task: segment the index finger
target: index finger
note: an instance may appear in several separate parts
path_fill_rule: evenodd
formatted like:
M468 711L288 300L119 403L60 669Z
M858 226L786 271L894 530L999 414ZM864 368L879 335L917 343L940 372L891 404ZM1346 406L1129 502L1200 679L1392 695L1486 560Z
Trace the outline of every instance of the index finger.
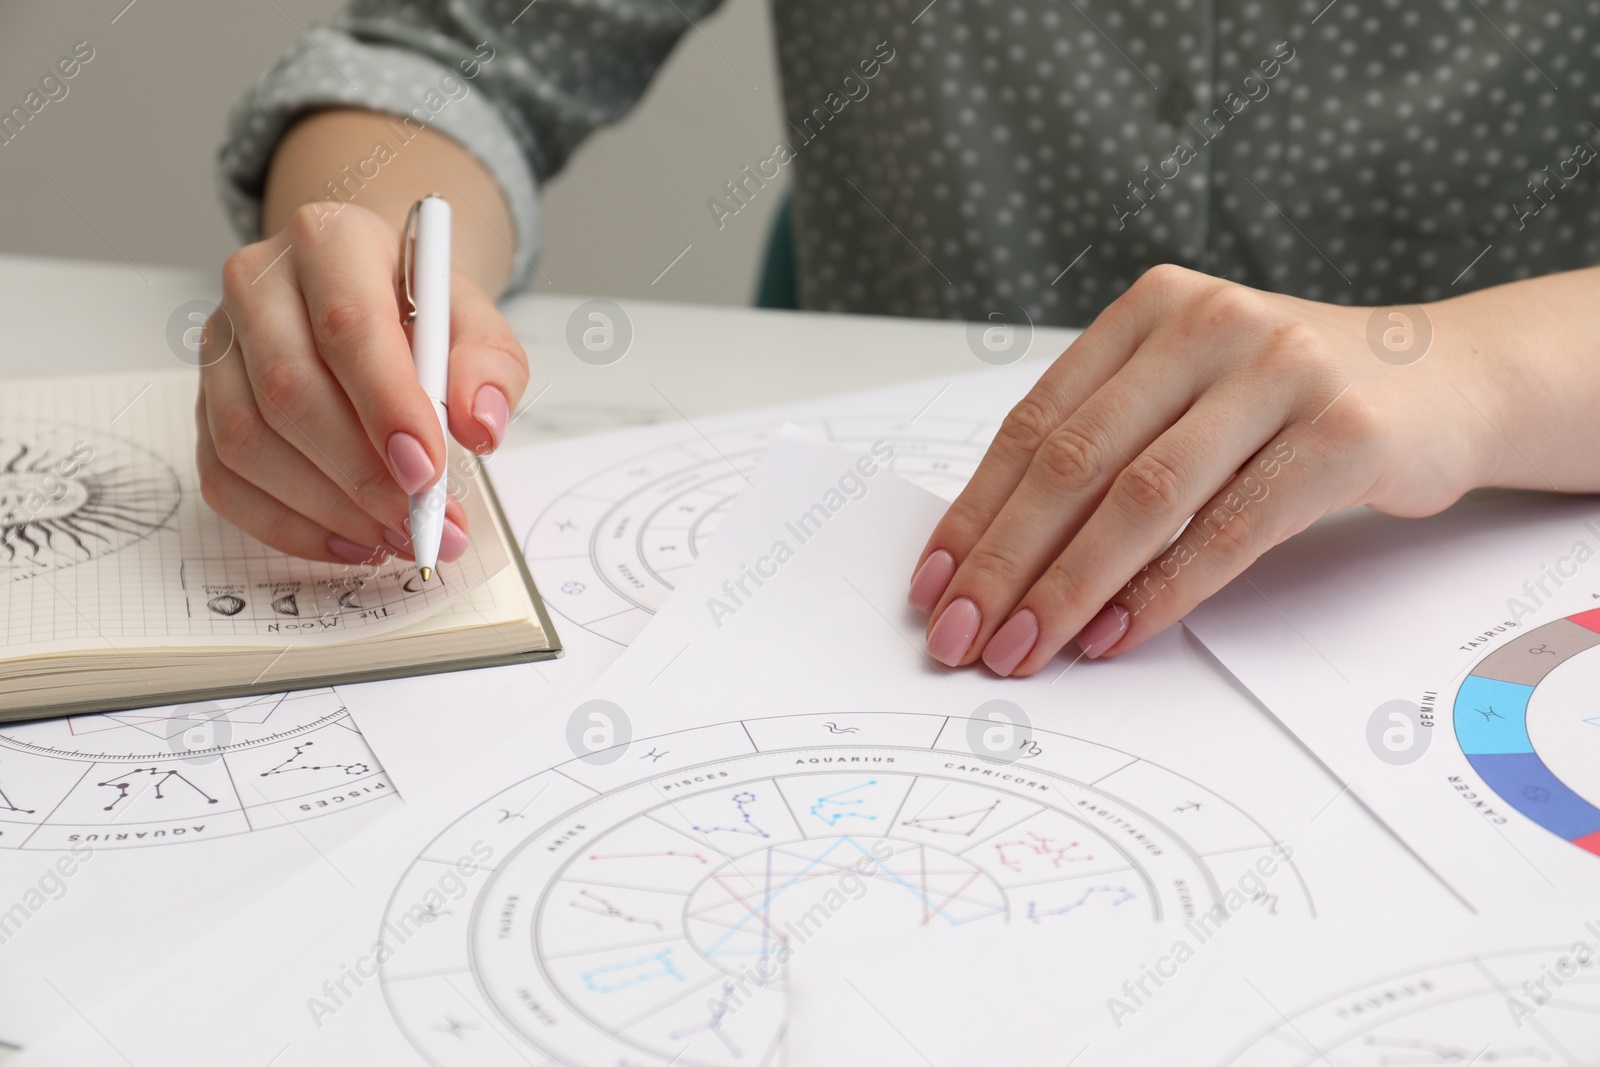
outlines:
M1128 361L1152 330L1174 281L1172 272L1159 267L1146 272L1127 292L1103 311L1041 377L1025 397L1007 415L975 473L934 530L917 561L909 595L912 606L929 613L938 604L956 570L1017 489L1044 440Z
M402 326L398 294L399 236L374 216L344 212L341 225L311 227L297 214L293 240L307 251L299 260L302 286L316 344L323 359L352 404L368 438L402 489L412 496L435 482L445 464L445 441L434 407L418 381L408 339Z

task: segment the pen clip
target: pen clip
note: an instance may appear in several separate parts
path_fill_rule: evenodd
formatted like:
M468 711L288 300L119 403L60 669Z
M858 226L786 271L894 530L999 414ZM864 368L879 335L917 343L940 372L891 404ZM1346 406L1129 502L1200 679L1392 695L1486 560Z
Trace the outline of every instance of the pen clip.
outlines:
M403 227L401 243L401 268L403 291L408 309L402 319L402 325L410 325L416 317L417 311L413 287L414 253L417 225L422 202L419 198L410 208Z

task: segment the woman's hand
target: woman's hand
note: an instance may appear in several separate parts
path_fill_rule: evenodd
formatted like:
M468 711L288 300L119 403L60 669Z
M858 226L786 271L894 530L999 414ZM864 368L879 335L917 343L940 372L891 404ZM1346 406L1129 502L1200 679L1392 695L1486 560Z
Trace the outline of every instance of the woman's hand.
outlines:
M1432 350L1416 362L1379 358L1367 335L1374 309L1341 307L1265 293L1170 265L1151 270L1091 324L1007 417L975 476L934 531L915 570L909 600L932 615L926 638L929 655L952 667L981 659L999 675L1031 675L1074 637L1089 658L1125 652L1174 623L1269 549L1335 509L1361 504L1404 517L1433 514L1494 477L1505 462L1498 397L1468 322L1455 319L1457 300L1431 305Z
M281 231L232 255L224 266L222 313L230 322L207 329L207 338L234 337L226 353L202 349L202 385L197 405L198 461L204 498L217 512L270 546L307 559L357 564L390 553L409 556L408 497L433 484L444 469L446 452L437 417L416 376L402 314L398 279L400 234L389 220L356 204L302 204ZM450 432L461 444L483 455L501 444L513 406L529 379L526 357L507 322L479 285L458 269L452 280L451 349L448 406ZM466 513L454 499L449 502L440 557L455 560L467 547Z

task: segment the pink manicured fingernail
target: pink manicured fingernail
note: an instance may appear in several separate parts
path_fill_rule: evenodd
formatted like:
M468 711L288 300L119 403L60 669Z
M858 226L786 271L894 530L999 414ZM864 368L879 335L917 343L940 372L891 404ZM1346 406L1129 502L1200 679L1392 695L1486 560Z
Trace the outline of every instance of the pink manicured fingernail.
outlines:
M368 562L383 553L379 548L364 546L336 534L328 536L327 546L330 552L352 564L358 564Z
M454 562L462 556L468 547L468 536L453 520L447 517L444 522L439 553L439 559L448 562Z
M414 436L403 432L395 432L389 437L387 445L388 458L403 490L409 495L415 495L433 481L436 473L434 466L425 448Z
M1077 637L1077 642L1087 658L1096 659L1112 648L1129 630L1130 613L1118 604L1108 604L1082 630Z
M926 642L927 651L934 659L949 666L957 666L968 650L981 624L981 614L976 604L968 598L962 596L948 604L931 629Z
M910 603L921 612L930 612L934 608L950 582L955 572L955 560L950 552L940 549L930 555L918 570L912 581L908 597Z
M989 668L1002 677L1008 676L1035 646L1039 633L1038 619L1030 609L1023 609L1009 619L989 640L982 655L982 659Z
M493 443L492 447L497 449L503 441L509 418L508 402L504 394L496 386L485 384L475 394L472 409L473 417L489 432Z
M386 541L398 551L411 555L411 545L409 537L405 532L386 527L384 533Z

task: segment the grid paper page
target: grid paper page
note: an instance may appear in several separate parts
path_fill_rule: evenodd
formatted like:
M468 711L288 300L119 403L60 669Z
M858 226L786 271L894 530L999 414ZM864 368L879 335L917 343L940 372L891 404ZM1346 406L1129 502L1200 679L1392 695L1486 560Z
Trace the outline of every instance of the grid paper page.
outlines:
M381 565L329 564L296 559L270 548L218 516L201 498L194 458L196 374L181 370L170 373L9 382L0 388L0 642L10 655L116 646L295 645L335 643L402 627L452 606L459 593L478 587L508 562L494 537L480 537L458 563L441 565L436 580L423 584L413 565L396 559ZM462 497L475 530L488 531L493 526L483 497L470 478L452 477L452 491ZM459 606L476 615L487 591L480 589ZM452 475L474 463L453 464Z

